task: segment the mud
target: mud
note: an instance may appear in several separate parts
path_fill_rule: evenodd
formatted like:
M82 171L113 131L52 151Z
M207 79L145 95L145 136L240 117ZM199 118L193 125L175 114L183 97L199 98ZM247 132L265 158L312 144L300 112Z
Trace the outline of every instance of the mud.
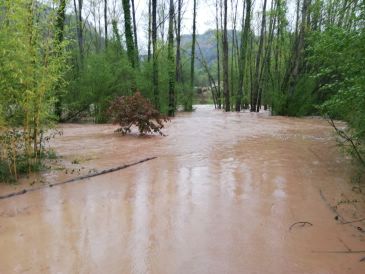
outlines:
M365 253L351 253L365 250L365 222L345 224L335 218L339 213L347 222L365 217L364 197L360 192L365 190L351 182L353 169L349 160L338 152L330 126L322 119L270 117L265 113L223 113L201 105L195 112L180 114L169 123L165 130L167 137L153 136L138 137L137 133L123 137L113 132L117 127L109 125L62 125L64 135L53 141L52 145L60 156L60 164L67 169L52 170L24 181L19 187L0 185L0 195L26 187L33 181L43 181L45 185L97 170L108 169L145 158L157 156L154 160L126 169L74 183L42 190L0 201L0 273L332 273L365 273L365 262L360 262ZM293 225L297 222L307 222L313 225Z

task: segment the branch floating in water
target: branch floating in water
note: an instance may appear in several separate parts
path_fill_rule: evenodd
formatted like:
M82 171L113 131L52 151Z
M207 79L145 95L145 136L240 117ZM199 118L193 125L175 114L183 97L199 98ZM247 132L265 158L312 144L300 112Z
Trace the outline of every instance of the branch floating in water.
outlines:
M38 187L36 188L24 189L20 191L1 196L0 195L0 200L9 198L25 194L29 192L32 192L43 189L47 187L52 187L61 185L74 182L79 181L90 178L114 172L133 166L152 160L158 158L156 157L150 157L130 164L126 164L121 166L109 169L104 170L99 172L96 172L92 174L82 176L74 178L61 182L47 185L47 186Z
M302 226L300 227L305 227L306 225L313 226L313 224L309 222L305 221L299 221L301 222L296 222L292 224L289 228L289 231L293 230L291 229L298 225Z

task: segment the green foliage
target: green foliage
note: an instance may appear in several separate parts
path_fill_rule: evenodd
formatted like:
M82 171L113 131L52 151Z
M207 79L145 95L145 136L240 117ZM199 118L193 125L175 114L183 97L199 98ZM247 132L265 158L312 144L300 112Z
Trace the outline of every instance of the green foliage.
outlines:
M94 117L96 122L104 122L108 119L105 116L105 111L108 106L108 102L113 98L117 96L131 94L132 83L134 80L134 71L129 64L125 56L119 57L111 47L107 52L97 53L90 55L86 58L84 68L78 77L72 80L69 87L69 91L63 100L66 108L65 115L71 117L80 110L92 110L90 114Z
M54 11L46 12L46 7L31 1L19 0L11 1L7 0L0 3L0 9L3 13L0 19L0 110L1 117L0 122L0 149L1 154L0 161L7 164L9 174L16 179L19 173L33 171L40 162L40 155L42 148L42 135L52 124L55 87L62 85L63 74L67 70L65 49L66 43L55 45L54 29L55 15Z
M292 94L280 93L274 93L273 97L271 98L272 102L272 110L274 115L302 116L318 114L318 110L315 105L318 103L318 99L314 91L316 87L316 81L313 76L307 75L302 75L296 84L296 88Z
M28 133L22 130L13 128L15 129L3 131L0 136L0 182L15 182L21 174L39 171L44 167L43 160L46 159L55 159L56 157L55 152L47 147L48 142L57 135L61 133L57 131L52 131L47 135L43 132L40 133L40 138L37 140L38 144L38 152L33 151L29 154L27 141L26 143ZM30 141L34 142L33 136Z
M310 49L311 55L309 60L316 69L315 76L320 84L319 91L320 98L325 100L320 109L324 115L327 115L332 118L341 119L348 122L349 127L346 131L346 135L354 142L355 146L350 145L348 152L356 158L360 158L365 156L365 72L365 33L364 29L357 29L350 31L336 27L331 27L323 32L313 34L312 46ZM355 154L357 149L359 155Z

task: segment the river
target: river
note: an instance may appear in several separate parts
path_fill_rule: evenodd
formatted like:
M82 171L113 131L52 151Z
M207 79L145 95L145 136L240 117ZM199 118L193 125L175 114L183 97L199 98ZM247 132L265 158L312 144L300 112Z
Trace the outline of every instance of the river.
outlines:
M208 106L198 106L194 113L180 113L167 124L164 132L167 136L138 136L135 131L132 135L122 136L114 132L117 126L68 124L62 125L63 135L51 142L60 157L59 164L67 168L50 170L37 177L47 184L141 160L148 157L158 157L153 160L115 172L68 184L43 189L0 201L0 273L238 273L365 273L365 262L359 262L365 255L365 245L364 222L345 224L340 223L365 217L364 196L351 180L354 171L350 161L338 151L331 128L326 121L316 118L271 117L266 113L225 113ZM0 185L0 194L5 194L29 185L31 179L24 180L19 186ZM337 213L341 213L340 220L336 220Z

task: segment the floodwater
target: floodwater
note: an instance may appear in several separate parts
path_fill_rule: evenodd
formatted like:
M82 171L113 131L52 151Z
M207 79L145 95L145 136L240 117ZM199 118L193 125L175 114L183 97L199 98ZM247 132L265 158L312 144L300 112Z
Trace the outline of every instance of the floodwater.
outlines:
M117 127L109 125L62 125L64 135L54 140L53 144L66 169L55 169L41 175L42 182L55 183L90 172L99 171L155 156L156 159L112 173L64 185L47 188L0 201L0 273L226 273L365 273L365 262L360 261L365 255L365 222L343 224L335 218L334 208L346 222L365 217L364 196L360 194L361 188L351 183L352 170L350 162L336 148L331 129L324 120L313 118L304 119L280 117L270 117L264 113L224 113L205 106L198 106L196 112L180 114L169 123L164 131L168 136L122 136L113 132ZM16 187L0 186L0 195L14 191L25 186L30 187L29 180ZM309 222L302 226L295 222Z

